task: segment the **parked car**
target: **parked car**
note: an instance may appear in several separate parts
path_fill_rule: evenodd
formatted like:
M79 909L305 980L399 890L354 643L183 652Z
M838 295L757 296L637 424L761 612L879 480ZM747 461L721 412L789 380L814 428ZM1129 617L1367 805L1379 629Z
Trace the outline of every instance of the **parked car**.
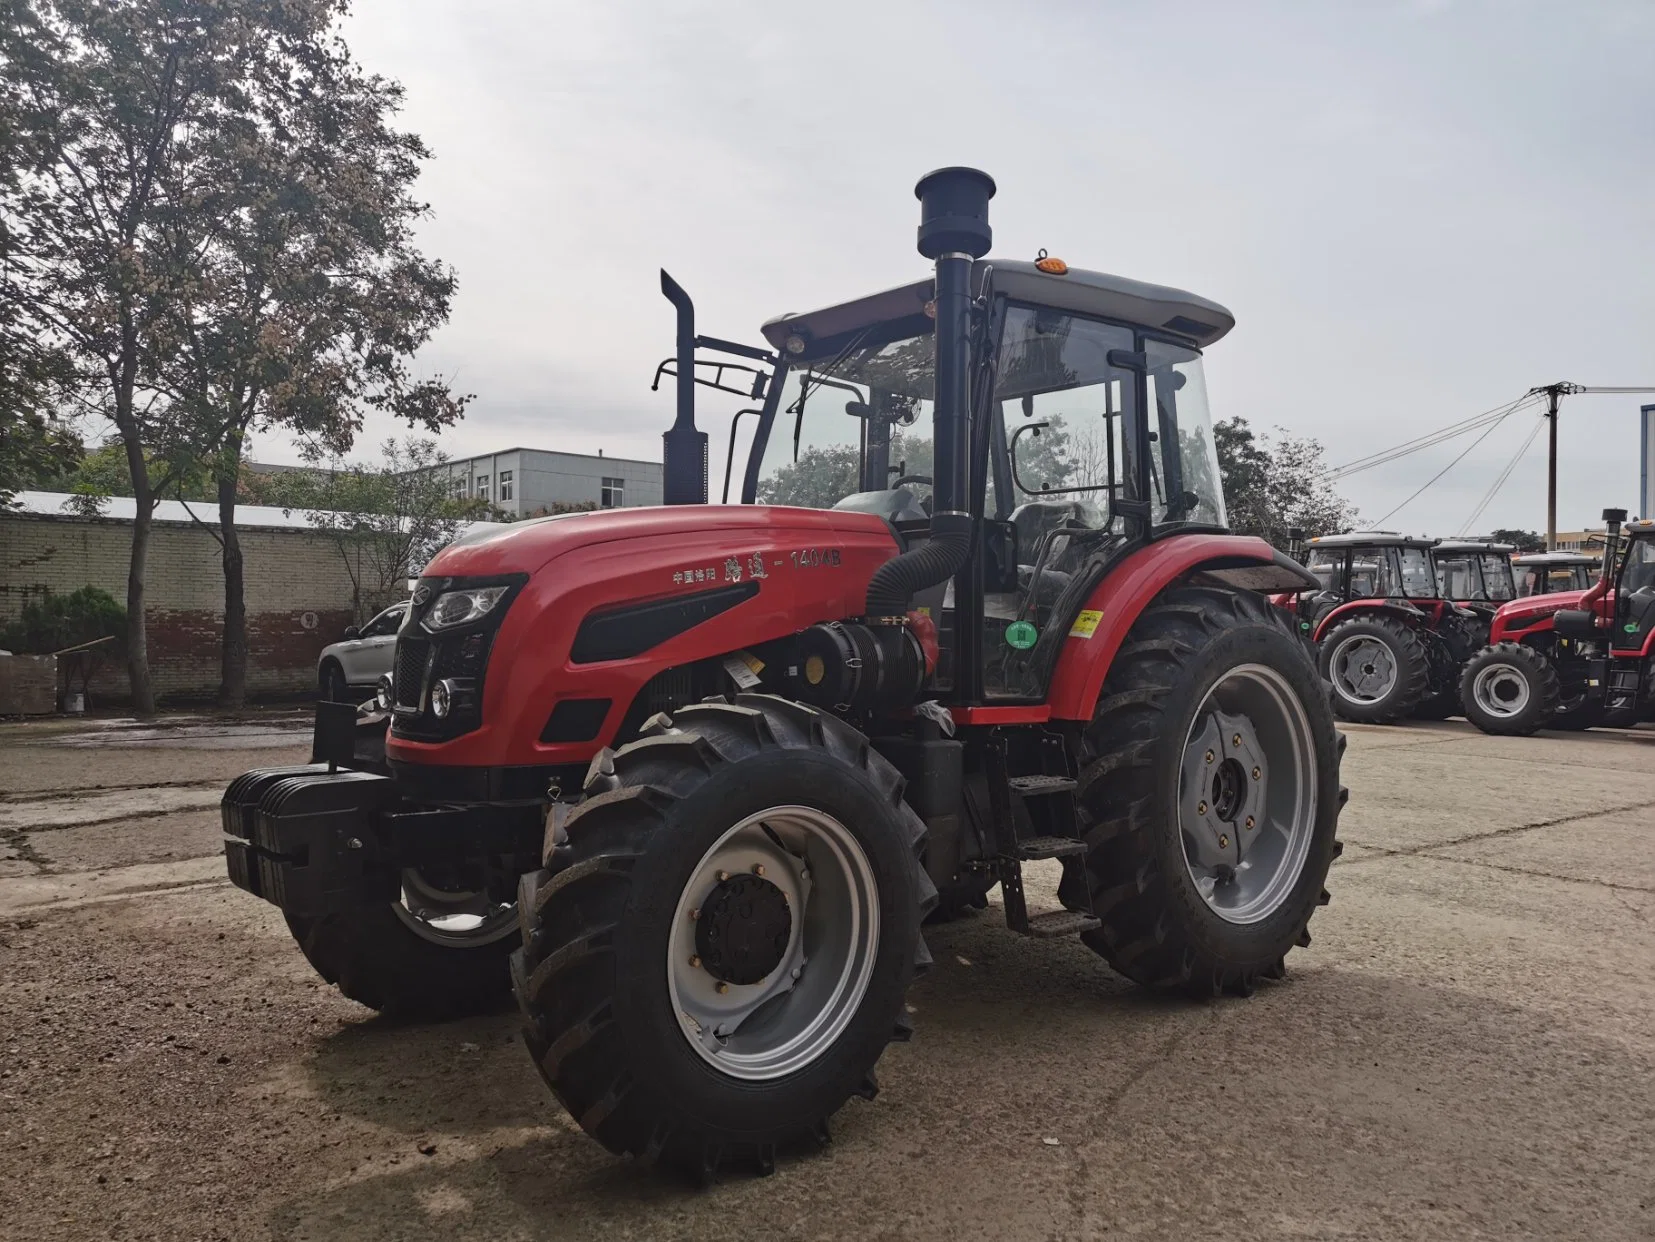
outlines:
M407 612L408 604L402 601L387 608L361 627L351 626L346 628L341 640L324 648L318 661L318 682L323 699L340 702L369 697L382 676L392 671L397 633Z

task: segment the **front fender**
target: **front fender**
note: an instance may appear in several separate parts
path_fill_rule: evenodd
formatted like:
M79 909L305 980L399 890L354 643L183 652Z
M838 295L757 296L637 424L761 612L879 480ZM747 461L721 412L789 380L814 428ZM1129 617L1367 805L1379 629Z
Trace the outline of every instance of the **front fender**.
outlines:
M1113 660L1133 624L1154 599L1169 586L1200 572L1226 585L1266 592L1317 584L1309 574L1262 539L1250 536L1191 534L1155 541L1131 553L1095 587L1070 629L1056 663L1050 697L1051 719L1090 720Z

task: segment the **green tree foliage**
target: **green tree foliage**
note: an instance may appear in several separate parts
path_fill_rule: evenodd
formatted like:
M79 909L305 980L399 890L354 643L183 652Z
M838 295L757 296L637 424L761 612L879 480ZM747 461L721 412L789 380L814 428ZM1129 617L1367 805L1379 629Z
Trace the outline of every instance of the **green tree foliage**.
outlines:
M387 440L381 447L381 460L367 465L335 460L325 468L272 476L287 508L309 510L310 523L333 541L353 582L353 605L359 622L406 593L406 582L470 522L490 518L487 501L453 497L444 458L434 440L410 438L403 441Z
M1234 418L1215 423L1214 438L1227 505L1230 528L1238 533L1258 535L1278 547L1287 547L1289 529L1302 529L1310 536L1355 530L1360 520L1358 511L1325 478L1324 448L1314 439L1289 436L1281 432L1268 441L1256 436L1244 419Z
M1489 537L1494 542L1511 544L1517 552L1537 552L1545 550L1545 540L1543 536L1535 532L1518 529L1499 528L1493 531Z
M387 124L401 97L396 85L360 73L334 32L345 0L0 0L0 128L10 160L0 188L10 324L62 364L57 388L79 413L108 421L123 451L136 507L127 601L129 673L137 711L154 710L144 629L144 573L153 507L203 461L211 464L233 513L241 445L260 421L297 427L323 455L344 451L368 408L386 408L424 426L439 426L457 416L460 405L443 384L411 378L406 360L447 312L453 275L414 252L409 230L422 209L408 194L425 148ZM235 559L232 533L225 550L227 588Z
M24 600L19 618L0 628L0 648L23 654L48 654L104 638L120 639L125 632L126 620L124 608L106 592L92 586L84 586L69 594L59 595L47 590Z

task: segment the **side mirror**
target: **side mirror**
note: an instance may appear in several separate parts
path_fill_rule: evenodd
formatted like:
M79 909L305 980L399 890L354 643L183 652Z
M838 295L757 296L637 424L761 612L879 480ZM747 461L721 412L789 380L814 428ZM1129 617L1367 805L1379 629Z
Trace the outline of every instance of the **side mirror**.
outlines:
M345 641L354 640L360 637L361 632L358 626L352 625L346 627L343 632L341 641Z

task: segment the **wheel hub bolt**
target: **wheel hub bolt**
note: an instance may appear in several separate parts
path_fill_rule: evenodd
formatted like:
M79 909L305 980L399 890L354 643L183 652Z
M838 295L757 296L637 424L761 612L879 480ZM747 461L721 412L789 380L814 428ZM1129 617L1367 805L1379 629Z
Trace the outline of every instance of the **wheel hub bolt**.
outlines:
M692 955L689 960L689 965L693 968L699 968L701 965L701 961L700 956Z
M765 873L765 869L763 863L757 863L753 865L752 870L753 874L760 877L763 877Z
M699 908L694 908L689 914L689 918L693 921L698 920L700 916L700 912Z
M716 878L719 882L723 882L729 880L729 872L722 870L717 872Z
M1255 818L1252 816L1247 816L1245 822L1245 827L1250 830L1255 827Z
M1215 760L1215 751L1208 749L1205 754L1205 762L1208 764L1212 764Z
M1204 801L1198 802L1197 811L1198 815L1206 815L1208 808L1208 804Z
M716 991L720 994L728 993L729 987L728 983L720 982L716 986Z
M1227 835L1221 834L1218 839L1218 843L1221 849L1229 847L1229 839Z
M1234 734L1232 739L1233 745L1239 747L1242 743L1242 736L1239 732Z
M1256 781L1261 779L1261 767L1255 766L1252 770L1252 778Z

